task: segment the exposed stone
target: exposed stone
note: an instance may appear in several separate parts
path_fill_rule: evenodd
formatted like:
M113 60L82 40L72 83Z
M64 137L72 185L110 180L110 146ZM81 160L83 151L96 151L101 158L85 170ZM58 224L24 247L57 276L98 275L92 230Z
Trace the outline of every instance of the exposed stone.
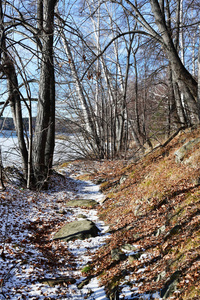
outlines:
M180 277L181 273L180 271L176 271L176 272L172 274L170 278L167 281L164 287L161 291L161 297L162 299L166 299L172 296L173 294L176 290L177 285L179 280L179 275Z
M123 253L122 253L120 249L116 248L114 249L112 249L111 252L111 256L113 260L117 261L124 260L126 257L127 256Z
M125 182L128 177L127 175L122 175L119 181L119 184L121 184Z
M58 214L66 214L68 212L64 209L61 209L56 211Z
M134 240L138 240L140 237L140 233L135 233L137 234L133 234L133 238Z
M66 206L71 207L76 207L91 208L96 207L94 206L98 205L98 202L94 200L90 199L75 199L73 200L72 200L66 203Z
M166 226L165 225L161 226L155 233L156 238L158 236L165 232L166 228Z
M93 222L89 220L82 220L80 221L75 221L65 224L55 235L53 239L56 240L58 239L66 241L74 240L79 239L84 240L84 239L97 236L99 232L99 230Z
M92 277L90 277L92 276L88 277L80 282L77 287L79 288L77 289L82 289L83 287L89 283Z
M97 185L104 183L106 180L105 178L99 178L95 180L94 179L94 183Z
M139 211L142 206L143 205L139 204L135 207L134 214L136 216L138 216L142 214L140 211Z
M200 138L195 138L197 139L194 139L186 143L174 153L175 157L175 161L178 163L182 162L187 155L190 150L195 146L200 143Z
M143 253L144 252L138 252L136 253L131 254L128 256L128 260L130 264L131 263L136 260L140 260L139 259Z
M45 278L38 281L41 283L46 284L50 286L51 287L53 287L59 284L60 285L69 284L73 284L77 281L73 278L71 278L67 276L67 277L50 278Z
M182 226L178 224L176 225L168 232L167 233L164 238L164 240L166 240L172 236L179 233L182 227Z
M123 249L121 250L132 251L136 251L139 249L135 246L130 244L124 244L121 248Z
M156 282L160 282L159 281L166 277L166 271L165 270L163 271L157 276L156 281Z
M87 219L87 216L83 215L85 214L80 214L76 216L78 217L77 218Z

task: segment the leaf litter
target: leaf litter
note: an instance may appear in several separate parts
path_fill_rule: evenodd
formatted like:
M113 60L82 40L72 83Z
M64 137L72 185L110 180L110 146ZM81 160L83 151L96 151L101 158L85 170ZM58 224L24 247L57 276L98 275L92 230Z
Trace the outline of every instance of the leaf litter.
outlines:
M104 244L109 235L103 232L107 229L102 222L98 221L97 210L91 209L74 208L72 209L65 206L67 201L77 198L82 198L93 199L100 201L103 196L99 191L99 187L88 181L86 182L65 176L58 176L54 175L51 179L51 188L47 191L42 191L38 193L7 184L5 191L1 192L0 199L0 217L1 223L0 232L1 236L0 251L0 288L0 299L99 299L97 300L107 299L105 293L104 288L99 285L99 281L94 277L88 285L81 289L76 286L85 278L80 269L89 262L93 253L99 247ZM100 235L94 238L66 242L53 240L54 233L66 223L76 220L80 214L86 215L88 219L93 221L101 231ZM54 278L62 278L66 279L62 283L50 287L46 282ZM62 172L66 173L69 169L63 169ZM44 279L47 281L44 283L40 282Z
M100 191L98 186L88 179L87 181L78 179L82 173L81 167L76 164L72 164L59 170L63 174L56 173L52 176L49 190L38 193L7 184L6 190L1 193L0 198L1 241L0 248L1 253L0 260L1 264L0 273L0 299L11 299L15 300L24 299L72 299L107 300L105 289L97 276L89 276L89 280L80 289L79 284L88 278L81 270L86 266L93 262L93 258L98 249L102 247L110 237L107 226L97 218L97 209L70 208L64 205L70 200L75 199L93 199L102 204L105 197ZM68 242L53 240L53 236L64 224L78 219L82 215L86 215L89 220L93 221L100 230L99 236L83 240L77 240ZM131 276L125 276L125 280L121 282L121 294L118 299L132 299L133 292L137 292L139 286L133 280L133 286L130 286ZM145 269L144 264L146 253L141 256L142 267L137 271L142 273ZM61 280L58 284L52 285L47 284L54 278ZM136 253L124 250L126 256ZM142 299L150 299L149 295L144 293ZM159 295L155 292L152 299L159 299ZM126 261L123 266L126 267Z

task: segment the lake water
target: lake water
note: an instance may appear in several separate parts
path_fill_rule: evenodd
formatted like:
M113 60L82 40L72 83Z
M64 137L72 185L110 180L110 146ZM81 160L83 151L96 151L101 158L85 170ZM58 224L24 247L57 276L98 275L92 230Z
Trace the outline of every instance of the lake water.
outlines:
M20 167L21 165L21 159L18 147L18 143L16 133L15 133L11 131L4 131L0 133L0 143L2 155L3 167L8 166L15 165L16 167ZM56 140L54 158L54 164L62 163L62 162L75 159L78 158L77 150L75 146L73 146L73 142L75 137L71 135L69 135L67 140L62 140L58 139Z

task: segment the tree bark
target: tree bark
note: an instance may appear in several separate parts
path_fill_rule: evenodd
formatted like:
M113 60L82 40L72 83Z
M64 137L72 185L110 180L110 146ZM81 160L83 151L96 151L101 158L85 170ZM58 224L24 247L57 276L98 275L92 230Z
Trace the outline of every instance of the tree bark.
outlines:
M196 81L184 66L179 56L174 44L169 30L167 26L166 27L165 17L161 10L159 3L157 0L150 0L151 8L155 18L155 20L161 35L162 36L163 46L164 49L170 62L174 78L178 85L181 91L182 90L184 85L185 87L185 92L187 95L188 102L188 106L189 106L192 114L197 114L197 102L196 104L197 96L197 83Z
M34 172L37 183L43 185L43 182L47 179L49 171L52 166L55 141L55 84L54 71L53 48L54 24L54 14L55 6L58 0L39 0L38 5L40 10L38 14L42 20L40 19L38 22L40 31L42 29L42 47L41 68L39 90L39 94L37 112L36 124L34 142L33 150L34 166Z

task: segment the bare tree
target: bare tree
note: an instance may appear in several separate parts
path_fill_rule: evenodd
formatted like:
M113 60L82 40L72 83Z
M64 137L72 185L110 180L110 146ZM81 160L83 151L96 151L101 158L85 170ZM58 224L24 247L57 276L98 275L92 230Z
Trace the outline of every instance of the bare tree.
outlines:
M38 0L38 30L40 37L42 47L41 52L41 61L40 82L39 89L38 108L37 115L35 132L33 156L34 160L34 173L37 182L42 182L48 177L48 173L52 166L55 141L55 87L54 64L53 54L54 32L54 13L57 0L49 0L41 1L43 0Z

